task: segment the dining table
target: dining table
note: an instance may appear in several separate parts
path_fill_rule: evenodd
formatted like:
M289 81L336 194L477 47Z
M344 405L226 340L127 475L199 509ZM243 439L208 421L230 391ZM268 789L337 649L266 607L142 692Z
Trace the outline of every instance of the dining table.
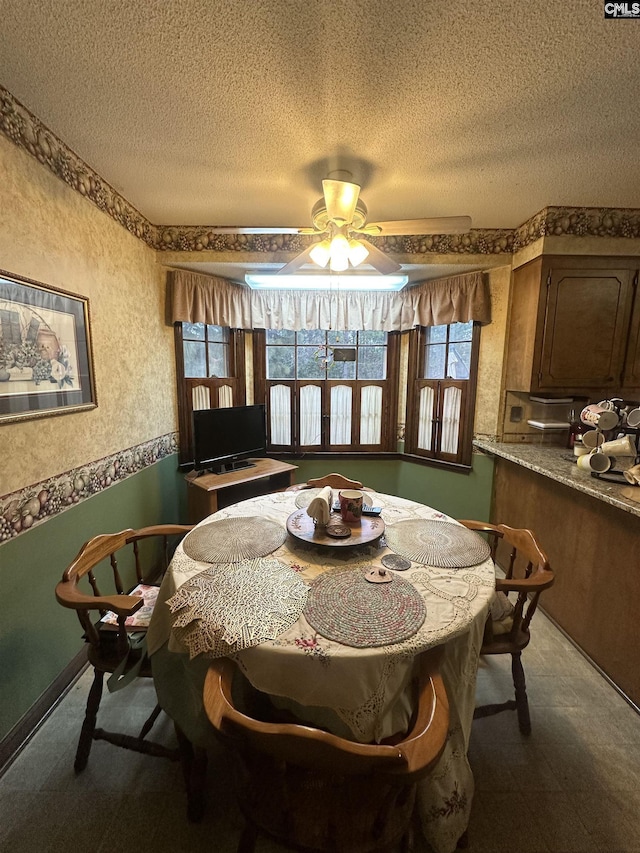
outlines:
M162 582L146 639L159 703L194 745L209 747L216 739L203 708L202 689L211 658L231 656L254 688L267 694L274 704L305 722L360 742L379 742L407 729L412 715L412 678L419 653L438 646L443 647L440 668L450 704L449 732L442 757L418 786L417 811L425 838L436 853L452 853L467 828L474 791L473 775L467 757L475 700L476 675L485 621L495 593L495 575L489 547L483 538L439 510L409 499L364 489L364 506L380 508L379 513L345 525L338 514L331 515L329 527L315 526L306 510L319 489L302 489L262 495L221 509L198 524L178 545Z

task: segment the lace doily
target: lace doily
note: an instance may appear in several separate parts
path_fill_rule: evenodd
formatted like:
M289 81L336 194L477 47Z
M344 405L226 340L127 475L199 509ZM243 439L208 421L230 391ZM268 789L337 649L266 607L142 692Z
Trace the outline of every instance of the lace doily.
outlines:
M363 572L350 569L340 569L320 575L311 585L304 614L310 625L322 636L349 646L361 648L374 647L399 643L417 632L425 620L426 610L424 601L412 584L398 576L394 576L393 582L384 584L372 584L367 581Z
M385 536L389 548L404 557L415 562L435 567L450 568L462 568L477 565L485 561L491 555L489 544L478 534L461 525L449 522L424 519L409 519L387 526Z
M197 527L184 538L182 545L184 552L193 560L211 563L231 563L261 557L273 552L284 543L287 533L283 526L272 520L256 516L226 518Z
M191 658L206 652L212 657L223 656L274 639L293 625L302 613L307 599L308 586L290 567L272 558L265 558L208 569L190 579L166 602L174 616L173 629L178 640L188 648Z

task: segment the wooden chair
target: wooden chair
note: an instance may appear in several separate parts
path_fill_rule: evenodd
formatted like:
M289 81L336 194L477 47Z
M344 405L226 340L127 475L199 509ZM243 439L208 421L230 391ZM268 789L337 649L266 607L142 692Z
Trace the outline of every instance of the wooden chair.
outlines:
M178 759L179 752L145 739L162 709L157 705L136 737L95 727L102 694L104 673L115 673L125 660L128 666L139 666L138 676L151 677L151 669L142 644L135 649L124 621L143 607L143 597L126 594L123 577L130 576L126 589L138 583L152 583L161 577L167 567L173 552L169 543L177 543L192 527L179 525L158 525L137 530L129 529L116 533L95 536L84 544L76 557L65 571L55 590L56 599L63 606L76 611L88 646L88 659L94 670L94 679L89 694L74 764L76 772L84 770L87 764L93 740L104 740L121 747L156 756ZM97 582L99 574L109 581L110 592L103 595ZM116 626L107 626L101 620L108 612L116 614ZM142 640L147 628L135 627L136 640ZM86 590L82 591L80 583L84 577ZM122 565L119 569L118 558Z
M338 473L332 473L318 478L311 478L305 483L291 486L285 491L298 491L311 488L315 488L329 486L333 489L363 489L362 482L348 478Z
M426 774L439 758L446 742L449 718L448 700L438 669L439 649L421 656L416 688L418 700L410 731L395 745L360 744L312 727L296 723L265 722L237 709L232 688L235 665L228 659L219 659L212 662L205 681L204 706L212 725L236 747L238 757L236 779L238 803L247 821L237 849L238 853L253 853L260 832L291 849L313 852L350 853L387 849L398 842L409 843L412 814L417 780Z
M517 711L520 731L526 735L530 734L531 726L524 671L520 655L530 640L530 623L537 607L540 594L554 583L554 575L547 558L532 531L464 519L461 524L486 536L491 546L492 559L505 571L505 578L496 577L496 590L499 596L506 596L513 592L517 594L516 602L508 603L504 597L502 601L506 604L503 618L498 620L489 615L486 624L481 651L481 655L511 654L512 674L516 698L500 703L480 706L475 709L474 718L485 717L508 709Z

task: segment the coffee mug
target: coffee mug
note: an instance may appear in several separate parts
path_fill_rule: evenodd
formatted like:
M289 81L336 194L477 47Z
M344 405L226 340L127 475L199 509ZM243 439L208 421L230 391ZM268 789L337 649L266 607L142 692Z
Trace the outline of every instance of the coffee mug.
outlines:
M592 450L586 446L585 446L583 442L579 442L574 444L573 450L574 456L578 457L589 454Z
M580 469L586 471L599 473L603 473L607 471L615 465L615 459L597 450L593 450L590 454L581 456L577 460L577 464Z
M636 456L636 449L635 444L630 435L625 435L616 439L605 442L600 446L600 451L608 455L625 456Z
M605 431L615 428L619 423L620 418L617 412L596 404L592 404L585 407L582 411L580 417L581 421L585 424L599 429Z
M339 494L340 511L343 522L356 522L361 520L363 503L363 492L355 490L342 490Z
M604 443L604 435L598 430L589 430L583 434L582 438L584 446L590 450L592 450Z
M623 472L626 481L632 485L640 485L640 465L635 465L628 469Z
M640 408L633 408L627 412L626 422L628 427L635 428L640 427Z

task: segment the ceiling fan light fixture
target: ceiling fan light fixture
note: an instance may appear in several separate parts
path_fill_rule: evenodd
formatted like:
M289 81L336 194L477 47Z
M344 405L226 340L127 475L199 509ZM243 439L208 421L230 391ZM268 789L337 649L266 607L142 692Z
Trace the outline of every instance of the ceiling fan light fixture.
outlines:
M329 239L325 239L314 245L310 252L310 257L313 262L322 268L326 267L331 257L331 243Z
M341 272L348 269L350 248L348 239L341 232L332 237L330 245L330 259L329 266L332 271Z
M357 267L360 264L368 257L369 253L368 249L361 243L357 240L353 238L349 240L349 253L348 255L349 261L353 267Z

